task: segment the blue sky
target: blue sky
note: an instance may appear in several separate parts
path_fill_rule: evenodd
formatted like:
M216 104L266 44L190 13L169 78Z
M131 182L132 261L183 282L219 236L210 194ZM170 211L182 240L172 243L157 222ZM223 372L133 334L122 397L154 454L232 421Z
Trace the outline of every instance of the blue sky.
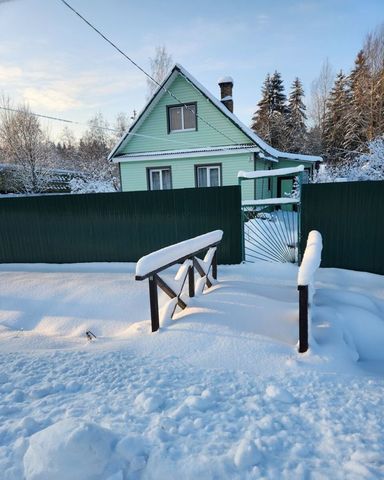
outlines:
M234 95L235 113L248 125L260 95L261 86L267 72L281 71L287 91L295 76L299 76L309 97L311 82L319 73L323 61L327 58L335 69L349 70L366 34L384 21L384 5L382 0L256 0L221 1L195 0L191 2L181 1L123 0L68 0L70 4L99 28L145 69L149 69L149 57L153 56L156 46L165 45L169 53L214 94L218 96L217 78L230 74L235 80ZM119 111L130 113L144 107L147 88L144 75L108 45L58 0L0 0L0 93L7 95L16 103L27 101L35 112L85 122L100 110L111 122ZM49 122L51 133L57 136L64 125Z

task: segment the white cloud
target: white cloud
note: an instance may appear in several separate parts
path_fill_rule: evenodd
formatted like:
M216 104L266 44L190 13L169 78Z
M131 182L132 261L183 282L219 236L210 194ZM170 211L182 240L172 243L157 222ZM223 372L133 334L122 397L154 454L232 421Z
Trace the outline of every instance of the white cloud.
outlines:
M16 80L21 78L23 74L23 72L21 68L14 66L8 66L0 65L0 81L5 82L12 82Z
M62 112L77 109L99 108L109 102L116 96L129 95L138 95L139 91L144 92L146 85L144 74L134 71L129 71L119 68L111 68L104 65L85 71L80 71L69 63L59 62L50 63L40 61L25 64L23 70L15 65L0 66L0 81L3 85L4 90L13 98L15 102L26 101L35 111Z
M53 111L64 111L83 106L82 102L74 96L62 90L58 90L51 88L46 89L42 88L33 88L29 87L29 88L24 89L23 96L26 102L33 108L41 108Z

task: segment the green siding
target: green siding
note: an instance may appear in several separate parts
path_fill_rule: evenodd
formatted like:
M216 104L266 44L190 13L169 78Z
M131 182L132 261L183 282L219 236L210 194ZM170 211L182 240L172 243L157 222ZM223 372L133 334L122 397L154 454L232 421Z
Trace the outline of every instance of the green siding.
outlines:
M122 191L136 191L147 190L147 168L152 168L166 166L170 166L172 171L172 185L174 189L187 188L195 187L195 165L222 163L222 174L223 186L237 185L237 174L239 170L246 170L250 171L254 169L253 153L246 153L244 154L217 156L212 156L189 158L181 158L169 160L165 159L158 160L131 162L127 162L121 163L121 169ZM253 182L243 182L242 191L242 198L253 199Z
M135 133L158 138L158 139L136 136L132 136L128 144L124 143L119 149L117 153L131 153L155 151L188 149L196 147L200 148L204 147L250 143L253 142L198 90L182 77L179 74L169 88L183 103L197 102L197 113L200 118L197 119L197 131L167 133L167 105L173 105L178 103L169 94L165 93L158 103L149 114ZM207 125L202 118L215 127L215 129ZM224 135L218 133L223 131Z

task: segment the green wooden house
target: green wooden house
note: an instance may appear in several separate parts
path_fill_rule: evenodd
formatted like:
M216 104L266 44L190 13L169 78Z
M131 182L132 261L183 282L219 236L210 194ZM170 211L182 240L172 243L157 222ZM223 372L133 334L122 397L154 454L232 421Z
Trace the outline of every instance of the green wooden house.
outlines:
M219 80L221 92L221 101L212 95L188 72L177 63L172 69L134 122L109 155L109 160L119 164L122 191L132 191L234 185L238 182L237 175L240 170L247 171L289 167L304 164L309 174L316 162L321 161L321 157L281 152L268 145L238 119L233 113L233 100L232 95L233 81L231 77L225 77ZM267 198L284 195L284 190L290 188L285 177L280 183L278 179L269 180L266 185L255 182L244 182L242 189L243 199Z

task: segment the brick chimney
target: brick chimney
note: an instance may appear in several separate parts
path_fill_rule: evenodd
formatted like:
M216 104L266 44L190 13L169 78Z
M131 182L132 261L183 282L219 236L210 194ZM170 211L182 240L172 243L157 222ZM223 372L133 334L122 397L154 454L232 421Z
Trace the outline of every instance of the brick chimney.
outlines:
M234 82L231 76L226 76L219 79L218 82L221 92L221 102L227 107L229 111L233 113L233 104L232 91Z

